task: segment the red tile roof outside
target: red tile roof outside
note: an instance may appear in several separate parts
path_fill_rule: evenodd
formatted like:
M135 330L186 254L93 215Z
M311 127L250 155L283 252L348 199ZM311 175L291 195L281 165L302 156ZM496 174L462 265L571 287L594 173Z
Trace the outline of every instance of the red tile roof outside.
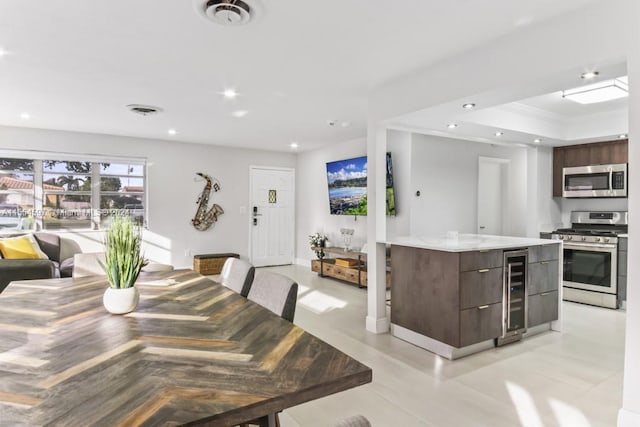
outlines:
M22 180L16 178L3 176L5 177L0 177L0 188L11 190L29 190L33 189L33 182ZM46 190L50 190L61 191L65 189L60 186L53 185L44 183L42 187Z

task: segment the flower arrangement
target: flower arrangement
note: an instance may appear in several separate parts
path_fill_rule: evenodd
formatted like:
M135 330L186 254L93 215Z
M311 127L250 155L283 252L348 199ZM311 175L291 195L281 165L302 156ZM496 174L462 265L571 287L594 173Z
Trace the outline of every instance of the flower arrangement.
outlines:
M308 236L310 245L312 248L317 247L321 248L325 247L326 243L328 240L326 236L317 232ZM325 254L323 250L316 251L315 250L316 254L319 259L323 258Z

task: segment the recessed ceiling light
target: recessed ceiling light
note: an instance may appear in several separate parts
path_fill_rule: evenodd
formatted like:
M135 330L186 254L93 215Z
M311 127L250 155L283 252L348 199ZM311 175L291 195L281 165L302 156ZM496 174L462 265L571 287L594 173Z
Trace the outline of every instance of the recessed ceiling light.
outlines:
M456 128L458 125L455 123L451 123L447 125L447 128L452 129Z
M297 142L293 142L290 144L290 148L295 149L299 147L299 144Z
M238 110L233 112L232 111L232 116L237 118L241 118L247 115L248 113L248 111L246 110Z
M238 95L238 94L235 89L229 88L227 89L225 89L222 93L223 96L228 99L233 99L237 97Z
M620 134L619 137L619 139L626 139L628 135L626 134Z
M498 137L502 136L504 133L502 131L498 131L493 134L497 137Z
M465 109L472 109L477 105L474 103L466 103L461 106Z
M168 134L173 136L178 134L176 133L178 133L176 129L169 129L168 132Z
M20 114L20 118L24 120L27 120L31 118L29 117L31 117L29 113L25 112L24 112Z
M542 141L543 140L539 138L535 138L537 139L534 139L534 143L536 144L540 144Z
M581 78L585 80L589 80L594 78L598 76L600 72L596 71L589 71L591 72L586 72L581 74Z

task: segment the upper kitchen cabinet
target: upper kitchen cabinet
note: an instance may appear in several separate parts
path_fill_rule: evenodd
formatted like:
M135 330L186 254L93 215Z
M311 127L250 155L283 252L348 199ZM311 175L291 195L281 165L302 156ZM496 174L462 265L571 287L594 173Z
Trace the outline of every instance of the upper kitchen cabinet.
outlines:
M628 139L608 141L586 144L575 145L560 147L554 147L553 166L553 197L562 197L562 168L568 167L628 163Z

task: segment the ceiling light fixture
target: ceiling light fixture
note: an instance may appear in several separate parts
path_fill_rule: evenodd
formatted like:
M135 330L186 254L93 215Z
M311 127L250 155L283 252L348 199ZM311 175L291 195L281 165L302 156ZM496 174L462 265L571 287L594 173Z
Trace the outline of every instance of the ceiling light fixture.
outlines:
M585 80L590 80L598 76L600 72L596 71L591 71L589 72L585 72L581 74L581 78Z
M153 115L163 111L163 108L148 105L136 104L130 104L125 107L134 113L145 116Z
M169 129L168 132L169 135L174 136L178 134L176 133L178 133L176 129Z
M534 143L536 144L540 144L542 141L543 140L539 138L535 138L537 139L534 139Z
M628 96L628 84L620 78L616 78L572 89L562 91L562 97L581 104L589 104L603 102L621 98Z
M498 131L493 134L497 137L501 137L504 133L502 131Z
M208 18L217 23L230 26L235 26L248 23L252 17L252 9L246 1L238 0L208 0L204 6L204 12Z
M619 139L626 139L628 135L626 134L620 134L619 137Z
M450 129L455 129L458 125L455 123L451 123L447 125L447 128Z
M29 113L25 112L24 112L20 114L20 118L24 120L27 120L31 118L29 117L31 117Z
M229 88L227 89L225 89L222 93L223 96L228 99L235 99L238 95L238 94L235 89Z
M299 145L297 142L292 142L290 145L290 148L295 149L296 149L300 146Z
M248 111L246 110L238 110L233 112L232 111L232 116L237 118L241 118L246 116L248 113Z
M466 103L461 106L465 109L472 109L477 105L474 103Z

